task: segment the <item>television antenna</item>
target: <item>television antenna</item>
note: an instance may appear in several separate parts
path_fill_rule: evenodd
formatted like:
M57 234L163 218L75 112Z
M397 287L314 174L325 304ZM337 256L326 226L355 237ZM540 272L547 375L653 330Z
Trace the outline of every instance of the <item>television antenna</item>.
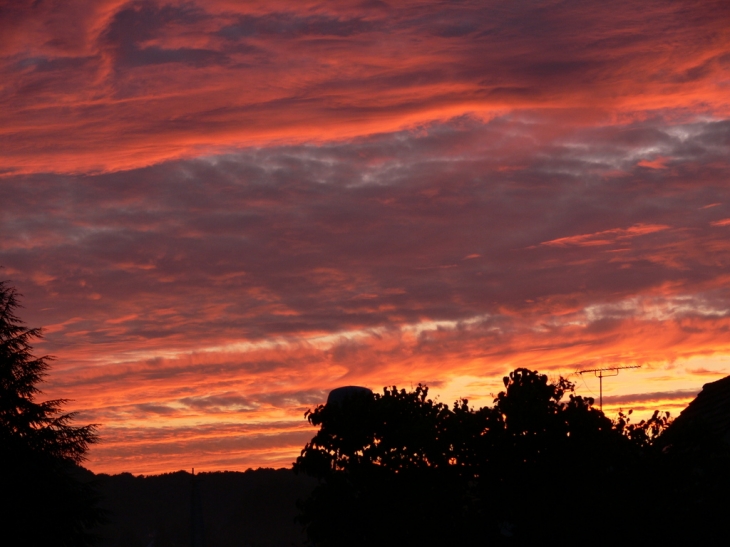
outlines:
M602 382L604 377L618 376L620 370L629 369L641 368L641 365L635 365L633 366L623 366L592 369L577 371L578 374L593 373L599 378L599 407L602 413ZM615 373L610 373L612 371Z

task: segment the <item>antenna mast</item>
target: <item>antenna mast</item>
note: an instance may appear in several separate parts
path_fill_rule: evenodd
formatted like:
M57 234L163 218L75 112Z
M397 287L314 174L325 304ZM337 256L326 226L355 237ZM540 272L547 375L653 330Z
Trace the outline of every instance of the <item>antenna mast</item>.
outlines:
M577 374L592 373L596 374L594 375L599 378L599 406L602 413L602 381L604 376L608 377L613 376L617 376L620 370L626 369L630 369L641 368L641 365L636 365L632 366L623 366L603 368L584 370L578 371ZM606 374L611 371L614 371L615 373Z

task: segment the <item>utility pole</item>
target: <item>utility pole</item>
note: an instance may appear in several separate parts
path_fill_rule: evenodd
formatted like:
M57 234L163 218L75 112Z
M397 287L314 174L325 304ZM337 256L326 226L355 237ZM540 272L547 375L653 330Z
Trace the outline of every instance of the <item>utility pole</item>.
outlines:
M620 370L626 369L630 369L641 368L641 365L637 365L633 366L623 366L613 367L594 369L584 370L578 371L578 374L591 373L591 372L595 374L595 376L599 378L599 407L602 413L602 381L604 376L608 377L613 376L617 376ZM607 373L613 371L616 373Z
M191 476L192 480L191 499L191 547L204 547L204 526L202 500L199 484L196 478L194 469L193 467Z

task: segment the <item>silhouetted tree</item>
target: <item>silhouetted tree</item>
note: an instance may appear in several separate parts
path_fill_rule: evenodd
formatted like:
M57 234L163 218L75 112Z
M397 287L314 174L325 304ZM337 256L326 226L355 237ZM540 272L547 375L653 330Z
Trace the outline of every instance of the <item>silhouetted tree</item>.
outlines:
M12 545L41 545L80 546L90 544L89 528L99 521L100 514L96 506L96 497L90 486L79 478L80 472L78 465L83 459L89 445L97 440L94 425L76 427L71 424L74 414L62 414L62 406L68 401L61 399L38 402L36 398L40 392L36 384L42 381L49 367L49 357L34 357L30 341L41 336L40 329L28 329L15 313L19 306L16 291L5 282L0 282L0 491L3 497L3 506L0 510L0 536L12 538Z
M454 451L447 434L454 418L447 406L427 399L428 389L421 385L411 392L386 388L381 396L354 396L334 405L319 406L308 415L309 422L321 427L295 464L295 470L320 478L322 483L305 503L303 519L309 536L318 545L332 545L421 544L430 539L453 541L458 531L459 511L452 510L459 502L453 498L461 495L458 467L449 463ZM438 496L451 496L449 503L438 500Z
M630 532L637 541L646 531L629 519L616 517L616 508L634 495L646 495L644 478L647 468L647 450L658 422L631 424L626 416L615 424L593 406L593 399L574 395L574 384L562 378L550 383L546 375L519 368L504 378L505 390L498 395L493 406L473 410L465 399L456 402L451 408L428 398L428 388L419 385L413 392L387 387L382 394L354 396L337 404L320 405L305 415L319 430L294 464L295 471L319 478L319 484L311 496L300 504L302 522L312 543L321 546L358 545L425 545L502 543L532 545L544 542L569 518L571 533L589 540L598 526L604 541L620 539ZM608 531L603 523L606 518L612 519Z

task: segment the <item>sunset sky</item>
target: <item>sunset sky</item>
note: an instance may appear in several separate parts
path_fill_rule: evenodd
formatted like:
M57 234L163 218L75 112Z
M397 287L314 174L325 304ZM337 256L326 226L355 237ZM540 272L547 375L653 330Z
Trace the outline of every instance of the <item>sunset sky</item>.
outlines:
M289 466L314 431L302 416L336 386L428 385L442 403L465 397L478 406L491 404L509 370L522 366L575 381L579 394L598 397L598 379L575 371L601 367L643 365L604 381L605 410L612 418L618 409L680 411L705 383L730 374L730 2L689 0L333 1L232 1L0 0L0 276L23 293L21 316L28 325L45 329L36 353L55 356L42 396L72 399L65 408L79 412L77 423L99 423L101 442L92 448L86 465L95 472L159 473L194 467L205 471Z

